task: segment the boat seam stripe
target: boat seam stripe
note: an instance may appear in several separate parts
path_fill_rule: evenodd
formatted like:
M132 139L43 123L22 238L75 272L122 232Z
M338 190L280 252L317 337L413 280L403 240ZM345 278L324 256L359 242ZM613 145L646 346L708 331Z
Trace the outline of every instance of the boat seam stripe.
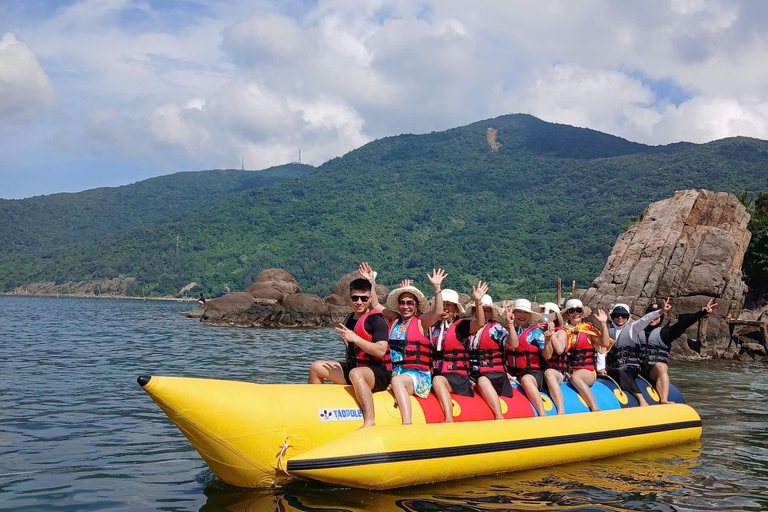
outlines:
M286 470L291 471L298 471L326 469L431 459L482 454L585 442L610 439L629 436L639 435L694 428L701 428L702 424L701 419L681 422L635 427L598 432L594 432L548 437L470 445L398 451L394 452L355 455L306 460L288 460Z

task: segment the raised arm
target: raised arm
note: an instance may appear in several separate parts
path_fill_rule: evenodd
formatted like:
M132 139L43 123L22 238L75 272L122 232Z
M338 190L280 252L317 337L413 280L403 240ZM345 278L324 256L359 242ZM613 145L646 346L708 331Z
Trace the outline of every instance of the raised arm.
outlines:
M550 359L554 352L554 327L555 327L553 322L547 322L546 328L543 332L545 341L545 344L543 349L541 355L544 359Z
M669 296L664 302L663 310L658 310L648 313L629 325L629 332L631 339L633 339L654 320L658 318L664 312L665 312L672 308L669 304L670 300Z
M427 328L435 324L440 318L443 312L443 304L441 292L441 284L447 275L443 269L439 268L437 270L433 269L432 275L427 274L427 277L433 287L435 300L433 309L419 316L423 328Z
M707 304L699 311L684 320L679 321L673 325L669 326L665 336L661 339L667 344L671 344L674 340L678 338L689 328L698 321L712 312L717 305L714 299L710 299Z
M509 333L506 344L506 348L510 350L516 350L519 345L519 339L517 335L517 330L514 321L514 310L506 307L504 311L504 318L507 329Z
M610 346L610 340L607 323L608 317L607 313L601 309L597 309L595 316L599 323L600 324L601 336L596 340L600 346L607 348L611 347Z
M475 306L474 311L474 317L470 323L469 332L473 334L482 328L485 323L485 315L482 306L482 297L488 292L488 284L479 280L477 287L473 285L472 290L472 294Z
M379 302L376 290L376 284L375 282L376 274L367 262L360 263L360 265L358 270L362 277L366 279L370 282L372 287L371 296L371 309L376 310L381 312L389 323L400 317L398 312L387 309L384 305Z

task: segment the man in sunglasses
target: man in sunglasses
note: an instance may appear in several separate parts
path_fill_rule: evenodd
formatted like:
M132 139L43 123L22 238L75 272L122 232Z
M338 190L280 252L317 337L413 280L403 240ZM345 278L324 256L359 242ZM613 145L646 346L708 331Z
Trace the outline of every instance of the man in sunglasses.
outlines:
M326 379L338 384L351 384L354 388L355 396L363 416L363 427L373 426L375 420L372 393L387 389L391 379L391 365L389 353L388 326L385 318L380 311L369 309L373 292L373 285L368 279L359 278L350 282L350 305L353 310L336 329L340 333L346 349L346 363L326 360L316 361L311 364L308 382L312 384L322 384Z
M611 339L615 340L606 358L607 374L618 383L623 390L633 395L641 406L648 405L640 389L635 380L640 373L642 357L639 341L639 334L654 320L660 317L660 310L651 311L636 321L629 323L630 315L628 305L620 303L613 306L610 312L612 323L608 331Z

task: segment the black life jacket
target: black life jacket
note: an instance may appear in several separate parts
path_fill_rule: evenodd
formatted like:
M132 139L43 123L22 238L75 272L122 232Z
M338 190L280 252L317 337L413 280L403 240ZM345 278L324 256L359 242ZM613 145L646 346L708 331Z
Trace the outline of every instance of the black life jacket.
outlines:
M639 345L630 335L630 325L628 321L621 329L618 335L618 340L616 337L616 328L612 325L609 329L609 336L616 341L607 354L606 363L606 368L640 368L640 362Z
M648 330L643 330L639 335L638 343L642 348L642 358L644 366L647 368L658 362L664 363L668 363L670 348L660 337L662 327L658 326L650 330L650 335Z

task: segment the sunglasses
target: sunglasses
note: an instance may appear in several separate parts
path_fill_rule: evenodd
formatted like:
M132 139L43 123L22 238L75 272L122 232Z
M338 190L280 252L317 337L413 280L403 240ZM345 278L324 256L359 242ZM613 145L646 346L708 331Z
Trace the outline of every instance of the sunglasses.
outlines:
M583 314L583 308L577 307L579 308L569 308L567 311L568 314L572 314L576 313Z
M611 318L629 318L629 314L625 313L615 313L611 315Z
M350 298L353 303L355 302L359 302L366 303L370 300L370 296L360 295L351 295Z
M398 304L403 305L409 306L413 306L417 303L413 300L400 300L399 299Z

